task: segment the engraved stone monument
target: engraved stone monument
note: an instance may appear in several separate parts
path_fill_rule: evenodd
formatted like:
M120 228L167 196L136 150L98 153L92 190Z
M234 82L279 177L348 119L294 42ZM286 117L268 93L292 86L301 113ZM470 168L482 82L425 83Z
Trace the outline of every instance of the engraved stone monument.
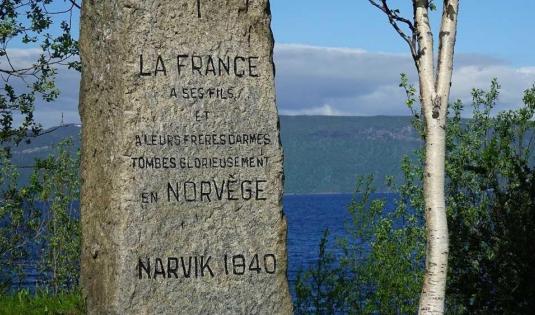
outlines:
M80 42L83 67L80 106L82 121L82 217L83 241L81 263L81 281L89 314L291 314L292 309L287 280L286 223L281 207L283 171L274 88L273 44L268 0L88 0L83 2Z

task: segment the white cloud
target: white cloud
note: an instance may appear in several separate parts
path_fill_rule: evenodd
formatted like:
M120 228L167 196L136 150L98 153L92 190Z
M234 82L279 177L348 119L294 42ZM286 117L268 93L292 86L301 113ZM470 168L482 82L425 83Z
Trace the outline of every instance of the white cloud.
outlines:
M454 72L453 78L452 99L460 99L466 104L470 104L471 99L470 95L472 88L476 88L487 89L492 78L497 78L501 86L499 102L497 110L517 108L521 105L522 92L533 85L535 82L535 68L531 68L527 67L519 68L501 65L493 65L485 66L469 65L471 66L458 67Z
M40 54L43 51L37 48L21 49L14 48L16 49L7 49L7 54L12 64L18 68L23 68L28 67L35 63L37 58ZM7 58L3 55L0 60L2 61L2 68L10 68L7 64ZM4 67L4 63L6 64Z
M401 73L407 73L411 81L415 83L417 78L412 60L408 54L396 54L366 51L361 49L322 47L294 44L276 44L275 51L277 98L280 114L292 115L408 115L409 111L404 104L405 98L404 93L398 85ZM472 54L459 54L456 56L451 98L455 99L459 98L469 105L471 88L487 88L492 78L497 77L502 85L500 100L497 109L506 109L518 107L521 102L522 92L535 82L535 66L515 67L508 64L504 61L491 56ZM63 112L65 122L78 124L78 97L80 74L74 71L61 68L58 74L57 84L62 94L56 102L48 103L38 100L36 108L36 119L46 126L59 124ZM31 64L40 53L38 49L15 49L10 51L11 61L20 66Z
M281 110L280 113L282 115L287 115L291 116L300 115L308 115L335 116L343 116L348 114L339 111L335 109L331 106L328 104L326 104L320 107L309 108L305 108L294 110Z
M412 60L408 54L396 54L369 52L358 49L318 47L292 44L293 45L276 45L275 58L277 69L277 89L280 113L303 111L307 108L318 108L328 103L334 112L350 115L408 115L409 111L404 104L405 98L404 92L398 85L401 73L408 74L410 80L416 84L417 79ZM471 102L471 88L487 88L494 77L498 78L502 88L497 110L518 107L521 103L522 93L535 82L535 67L514 67L501 60L491 56L472 54L457 54L455 62L455 68L452 85L451 99L461 99L468 106Z
M304 44L277 44L276 49L281 52L284 51L292 53L293 52L302 53L308 51L313 52L313 51L338 53L353 55L358 55L366 53L366 50L353 48L337 47L328 47L316 46Z

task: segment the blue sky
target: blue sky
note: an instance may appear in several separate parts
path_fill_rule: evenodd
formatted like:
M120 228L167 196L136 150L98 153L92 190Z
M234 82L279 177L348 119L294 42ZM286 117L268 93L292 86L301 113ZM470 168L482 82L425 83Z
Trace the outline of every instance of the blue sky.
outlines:
M403 106L404 94L398 86L400 72L407 73L413 82L417 82L415 70L406 44L393 29L384 14L365 0L313 1L297 0L271 0L272 10L272 28L277 42L275 56L277 68L277 92L280 113L287 114L363 115L409 115L408 110ZM509 1L489 0L482 1L466 0L460 2L460 11L451 99L461 99L466 105L471 103L471 88L486 88L493 78L498 78L502 88L497 110L517 108L521 102L522 93L535 82L535 41L531 40L535 24L532 14L535 10L535 0L513 0ZM400 8L402 16L412 17L411 1L390 0L390 8ZM441 16L441 4L436 11L431 13L432 28L437 35Z
M272 17L272 27L277 43L299 43L320 46L358 48L376 52L407 53L407 47L394 31L383 14L365 0L341 0L333 1L301 0L271 0ZM495 57L517 66L535 66L535 34L535 1L531 0L465 0L461 2L459 21L459 29L456 48L456 53L472 53L483 54ZM391 6L399 8L403 16L412 17L412 10L408 0L390 0ZM441 13L437 10L431 15L437 29Z
M279 113L289 115L408 115L410 111L403 105L405 93L398 87L400 73L407 73L414 84L417 80L415 70L406 45L392 28L383 13L369 4L368 0L344 0L330 1L308 0L271 0L272 26L276 42L275 49L277 100ZM466 104L470 103L471 88L487 88L492 78L497 77L503 86L497 110L517 108L521 102L522 92L535 83L535 42L531 33L535 30L535 0L487 0L483 1L463 0L461 3L451 99L461 99ZM60 69L58 81L62 94L54 104L38 104L35 115L46 126L57 125L63 113L66 122L79 122L77 107L78 103L79 73ZM35 59L35 50L17 50L14 60L23 64ZM410 0L390 0L392 9L397 6L403 15L411 17ZM431 15L433 26L436 34L441 13L440 9ZM73 29L78 29L77 14L73 18Z

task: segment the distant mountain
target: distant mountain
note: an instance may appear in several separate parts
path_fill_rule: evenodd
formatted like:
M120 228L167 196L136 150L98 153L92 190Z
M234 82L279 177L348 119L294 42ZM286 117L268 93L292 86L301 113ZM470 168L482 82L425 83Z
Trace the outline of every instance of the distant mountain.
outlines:
M374 174L376 178L376 184L379 191L384 191L383 178L388 175L400 177L400 163L402 156L411 154L422 143L410 125L410 118L385 116L367 117L296 116L280 116L281 140L284 148L285 164L285 193L323 193L352 192L358 175ZM80 144L80 125L73 124L54 128L40 136L33 138L30 144L22 144L12 149L14 160L18 166L32 166L34 159L48 156L52 151L53 145L66 137L71 137L76 147ZM29 168L21 168L22 178L27 178L30 172Z
M401 175L400 164L403 155L411 155L422 143L410 123L410 117L396 117L386 116L364 117L299 116L281 116L281 138L283 145L285 157L285 193L310 193L351 192L354 188L357 176L372 174L376 177L376 186L379 191L385 191L384 180L385 176L391 175L399 179Z

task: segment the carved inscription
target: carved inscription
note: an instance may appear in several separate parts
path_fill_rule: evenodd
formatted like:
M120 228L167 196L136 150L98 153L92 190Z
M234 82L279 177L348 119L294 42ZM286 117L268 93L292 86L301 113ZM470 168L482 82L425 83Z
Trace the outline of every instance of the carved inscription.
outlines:
M147 133L136 134L132 140L137 148L153 148L156 154L134 156L130 156L130 168L135 171L153 171L186 172L193 170L257 168L263 169L269 167L270 157L262 155L262 147L273 145L273 134L249 130L248 132L221 133L200 132L183 134L170 132L165 134ZM226 178L203 177L192 180L162 182L161 189L149 192L140 192L140 200L142 204L173 203L204 203L232 201L267 201L266 192L269 181L262 176L242 178L230 174ZM255 253L248 263L245 256L225 254L221 257L203 256L139 258L137 263L137 279L214 277L218 275L243 275L250 271L274 274L276 270L276 254L267 254L260 257ZM178 53L171 56L158 54L152 60L140 53L138 73L139 77L144 78L192 76L202 78L217 77L223 80L227 77L244 78L242 77L257 78L261 76L258 70L259 57L236 55L215 56L210 54ZM207 87L171 87L170 97L187 100L217 99L222 100L233 99L235 95L235 88ZM214 147L224 151L228 148L254 147L261 149L255 154L224 154L216 156L204 154L202 148ZM204 111L203 123L217 116L217 112ZM195 153L181 154L181 148L193 148ZM194 113L195 121L199 121L199 110ZM167 154L157 154L163 149L170 149ZM200 1L197 1L198 16L200 17Z
M182 54L178 54L173 58L174 62L166 62L163 57L159 55L147 65L142 54L139 57L139 76L167 76L169 71L175 71L180 75L212 76L259 77L258 69L259 57L255 56L241 56L239 55L218 57L210 55Z
M170 279L189 278L194 279L207 277L212 278L220 276L243 276L249 274L258 274L262 273L275 274L277 267L276 258L274 254L269 254L261 255L255 254L250 257L242 254L224 255L223 257L205 256L192 256L170 257L163 258L159 257L149 258L140 258L137 265L137 272L138 279Z

